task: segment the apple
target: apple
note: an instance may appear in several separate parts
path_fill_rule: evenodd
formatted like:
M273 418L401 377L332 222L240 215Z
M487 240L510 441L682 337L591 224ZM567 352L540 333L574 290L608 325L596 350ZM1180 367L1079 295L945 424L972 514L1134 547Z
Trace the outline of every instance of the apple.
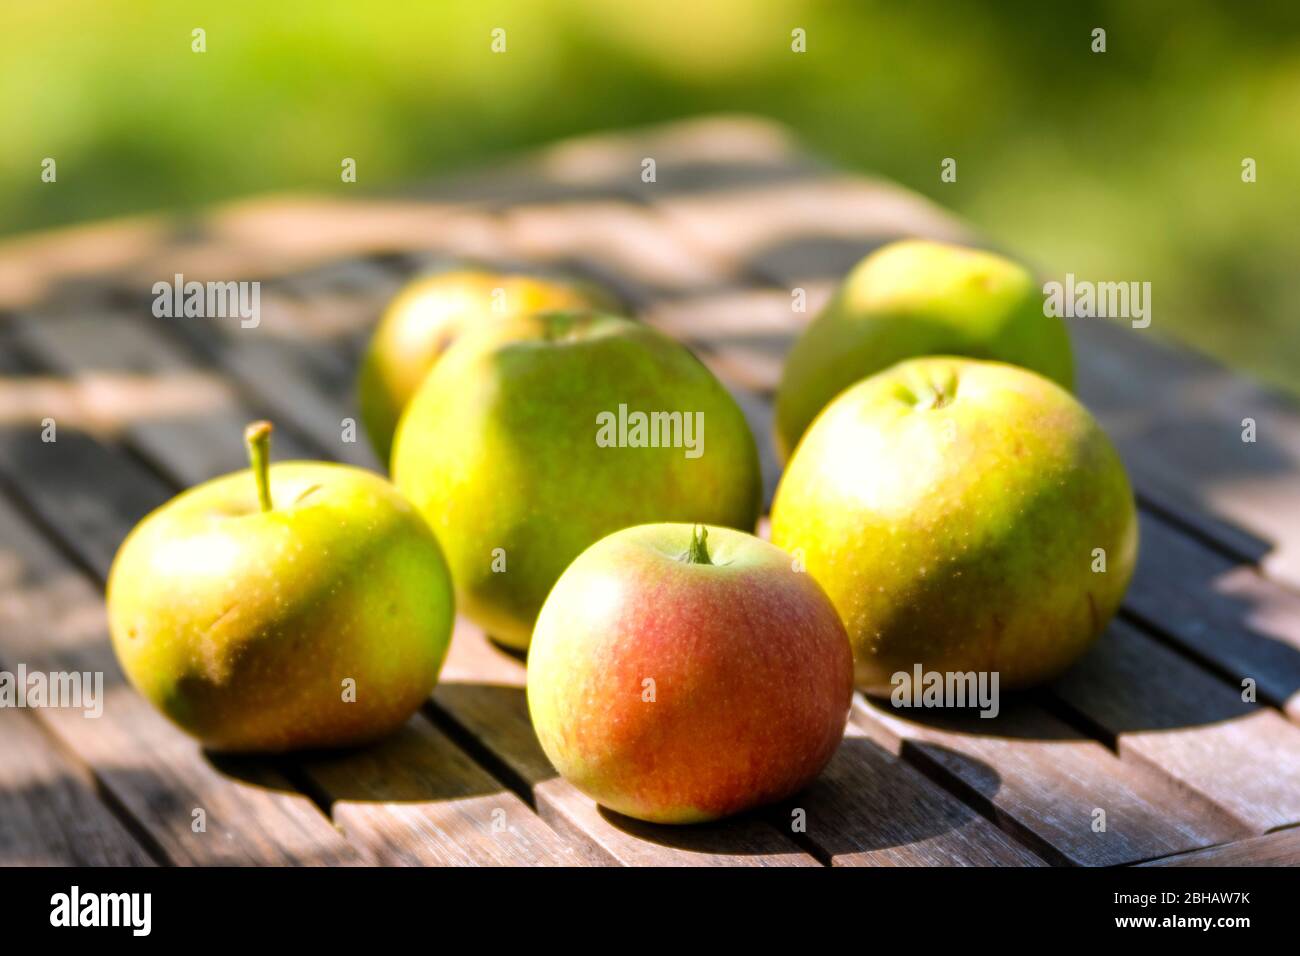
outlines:
M830 601L810 575L795 570L790 555L749 534L724 528L668 523L625 528L592 545L564 572L542 608L528 656L526 697L540 745L563 778L604 806L633 818L658 823L691 823L715 819L793 795L819 775L841 741L852 697L853 661L846 633Z
M450 578L437 541L417 511L384 478L357 468L322 462L268 463L270 424L258 421L246 431L253 469L220 477L185 491L147 516L123 541L111 568L106 595L113 646L128 680L166 715L213 750L239 752L346 746L381 736L402 725L431 693L448 646L454 613Z
M1073 370L1068 334L1061 319L1044 315L1043 296L1032 275L1017 263L991 253L939 242L907 240L891 243L868 255L851 271L834 296L793 347L786 362L775 402L774 428L778 455L786 461L812 420L838 393L863 378L907 358L936 354L965 356L1007 362L1030 368L1071 389Z
M712 374L687 349L642 323L601 314L551 312L506 320L463 338L443 356L412 399L398 426L393 455L394 482L423 514L445 548L460 609L498 641L519 649L527 646L536 615L562 571L590 545L622 527L657 521L694 521L753 530L761 503L761 482L755 442L739 407Z
M390 460L393 434L400 414L426 374L452 342L467 330L501 319L543 310L597 308L619 312L622 308L611 295L590 284L563 278L459 268L424 276L408 284L386 308L364 357L358 379L358 401L362 422L378 457L386 466Z
M1068 667L1098 636L1119 605L1134 568L1138 546L1134 497L1116 450L1087 410L1067 390L1037 374L1010 364L934 356L902 362L853 386L826 408L803 438L778 486L771 514L772 542L801 558L838 608L853 644L858 684L872 694L888 693L892 676L920 665L929 672L997 672L1004 690L1048 680Z

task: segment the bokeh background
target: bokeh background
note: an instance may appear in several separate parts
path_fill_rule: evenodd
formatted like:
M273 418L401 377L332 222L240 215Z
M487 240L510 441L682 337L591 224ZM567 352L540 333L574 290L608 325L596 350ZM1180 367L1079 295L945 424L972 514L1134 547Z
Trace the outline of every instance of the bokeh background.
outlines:
M185 211L224 198L285 189L339 189L339 157L356 156L362 185L386 186L465 169L562 136L717 111L760 113L786 123L833 163L888 176L955 210L1047 273L1153 282L1154 331L1179 338L1264 381L1300 394L1300 3L1110 2L1104 3L755 0L364 0L119 0L49 0L42 4L5 1L0 8L0 232L11 234L104 217L163 209ZM58 188L39 182L40 162L49 155L58 161ZM490 30L507 28L508 55L489 52ZM942 158L958 159L958 182L939 181ZM790 30L807 30L808 53L790 53ZM207 30L208 53L190 52L190 30ZM1090 31L1107 29L1107 53L1090 52ZM1241 182L1242 158L1258 161L1258 183Z

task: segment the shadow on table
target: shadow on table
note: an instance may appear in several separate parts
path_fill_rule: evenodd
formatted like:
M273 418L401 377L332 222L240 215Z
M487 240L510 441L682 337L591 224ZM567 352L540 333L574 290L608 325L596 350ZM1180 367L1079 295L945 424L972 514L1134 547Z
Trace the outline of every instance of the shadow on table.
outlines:
M884 854L901 863L921 863L925 854L907 849L914 844L930 841L976 822L985 825L977 812L944 792L874 742L858 735L845 738L828 767L809 787L791 799L720 822L678 826L642 822L601 807L600 814L614 826L640 839L681 850L730 854L747 852L736 845L735 827L747 821L761 821L790 836L793 843L803 846L824 862L855 854ZM996 783L1001 779L993 768L982 764L982 771Z
M351 748L314 750L282 755L231 755L204 750L204 757L222 773L253 785L305 792L328 813L339 802L404 803L436 803L504 793L508 789L431 724L422 714L417 713L399 730L380 741Z

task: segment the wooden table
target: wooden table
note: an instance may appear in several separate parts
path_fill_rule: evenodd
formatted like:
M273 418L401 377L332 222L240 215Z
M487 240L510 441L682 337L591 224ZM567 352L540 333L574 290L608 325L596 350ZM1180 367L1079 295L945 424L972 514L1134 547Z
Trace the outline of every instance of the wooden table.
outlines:
M1204 360L1162 344L1162 314L1143 332L1092 319L1072 322L1082 396L1120 445L1141 501L1142 561L1121 613L1093 652L1056 685L1005 701L998 719L905 719L859 699L845 743L819 782L789 804L712 826L664 829L609 815L555 776L529 728L521 665L461 621L443 677L427 707L390 741L352 753L235 760L207 756L123 683L106 636L101 586L117 545L140 517L184 487L245 465L240 426L258 416L277 422L276 457L322 457L375 467L365 441L343 442L358 354L382 304L413 273L452 259L559 267L609 283L648 321L687 342L733 390L762 444L768 498L778 474L770 449L770 400L785 349L850 265L877 244L903 234L977 240L937 206L885 182L835 172L800 150L783 130L750 118L718 117L633 134L582 138L488 171L389 196L341 183L335 195L255 199L187 220L143 218L25 238L0 247L0 669L104 671L107 703L99 720L68 709L0 709L0 863L832 865L1300 863L1300 454L1300 415L1293 406ZM246 330L236 320L154 318L152 285L179 272L188 280L260 279L262 324ZM808 313L791 310L793 289L806 290ZM656 182L642 182L643 158L656 160ZM1242 442L1243 418L1255 419L1257 441ZM55 421L57 441L42 442L43 420ZM796 808L806 812L806 833L791 826Z

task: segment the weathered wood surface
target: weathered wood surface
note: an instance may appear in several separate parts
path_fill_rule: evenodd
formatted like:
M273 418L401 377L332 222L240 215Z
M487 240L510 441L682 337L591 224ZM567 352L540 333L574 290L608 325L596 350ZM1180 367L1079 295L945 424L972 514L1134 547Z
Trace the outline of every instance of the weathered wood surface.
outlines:
M1300 866L1300 829L1289 829L1283 831L1190 853L1152 861L1142 865L1155 867L1214 866Z
M1093 649L1052 688L1052 692L1117 746L1122 759L1134 760L1159 771L1189 791L1207 797L1257 833L1300 823L1300 729L1270 708L1242 701L1240 692L1122 621L1116 621Z
M902 234L979 240L934 205L887 183L841 174L804 155L781 129L737 117L576 141L474 176L429 184L402 198L285 198L230 205L182 226L146 219L23 239L0 247L0 666L104 671L107 703L99 720L52 709L0 716L0 731L15 742L0 757L0 857L45 862L709 865L979 865L1294 862L1300 796L1300 416L1292 405L1198 358L1160 344L1159 331L1073 322L1081 393L1120 445L1142 504L1143 557L1122 614L1089 658L1048 689L1005 698L999 718L918 715L858 699L847 739L821 780L787 804L711 826L665 829L604 812L555 775L531 731L522 688L524 664L460 621L443 678L426 710L386 743L345 753L236 761L209 758L124 685L107 644L100 591L115 549L133 523L180 488L244 466L241 424L257 416L276 420L276 458L324 457L377 468L365 441L345 441L357 358L381 305L411 274L458 259L565 269L605 282L648 322L688 343L733 391L760 440L768 496L780 474L770 440L770 401L786 350L847 268L869 249ZM261 279L262 324L245 330L236 320L154 318L151 286L180 272L188 279ZM640 157L656 156L658 183L639 182ZM1257 420L1258 442L1240 442L1245 417ZM41 442L43 419L57 421L58 442ZM795 286L807 293L807 312L790 308ZM1257 702L1243 701L1243 680L1257 689ZM192 828L194 810L205 810L206 830Z
M543 822L530 808L419 714L392 738L359 752L330 757L308 757L304 763L305 774L330 803L332 816L350 840L363 844L377 863L437 865L582 865L582 856Z
M104 865L115 866L151 865L153 861L142 845L132 836L95 793L93 780L83 767L64 756L52 739L44 734L38 724L16 709L0 709L0 738L4 743L3 758L0 762L0 866Z
M1080 865L1122 865L1251 835L1250 829L1197 795L1184 794L1163 775L1124 763L1100 742L1083 734L1029 700L1006 700L997 717L963 716L906 720L878 703L857 702L853 719L892 750L903 754L931 773L948 780L969 802L983 810L1052 862Z

